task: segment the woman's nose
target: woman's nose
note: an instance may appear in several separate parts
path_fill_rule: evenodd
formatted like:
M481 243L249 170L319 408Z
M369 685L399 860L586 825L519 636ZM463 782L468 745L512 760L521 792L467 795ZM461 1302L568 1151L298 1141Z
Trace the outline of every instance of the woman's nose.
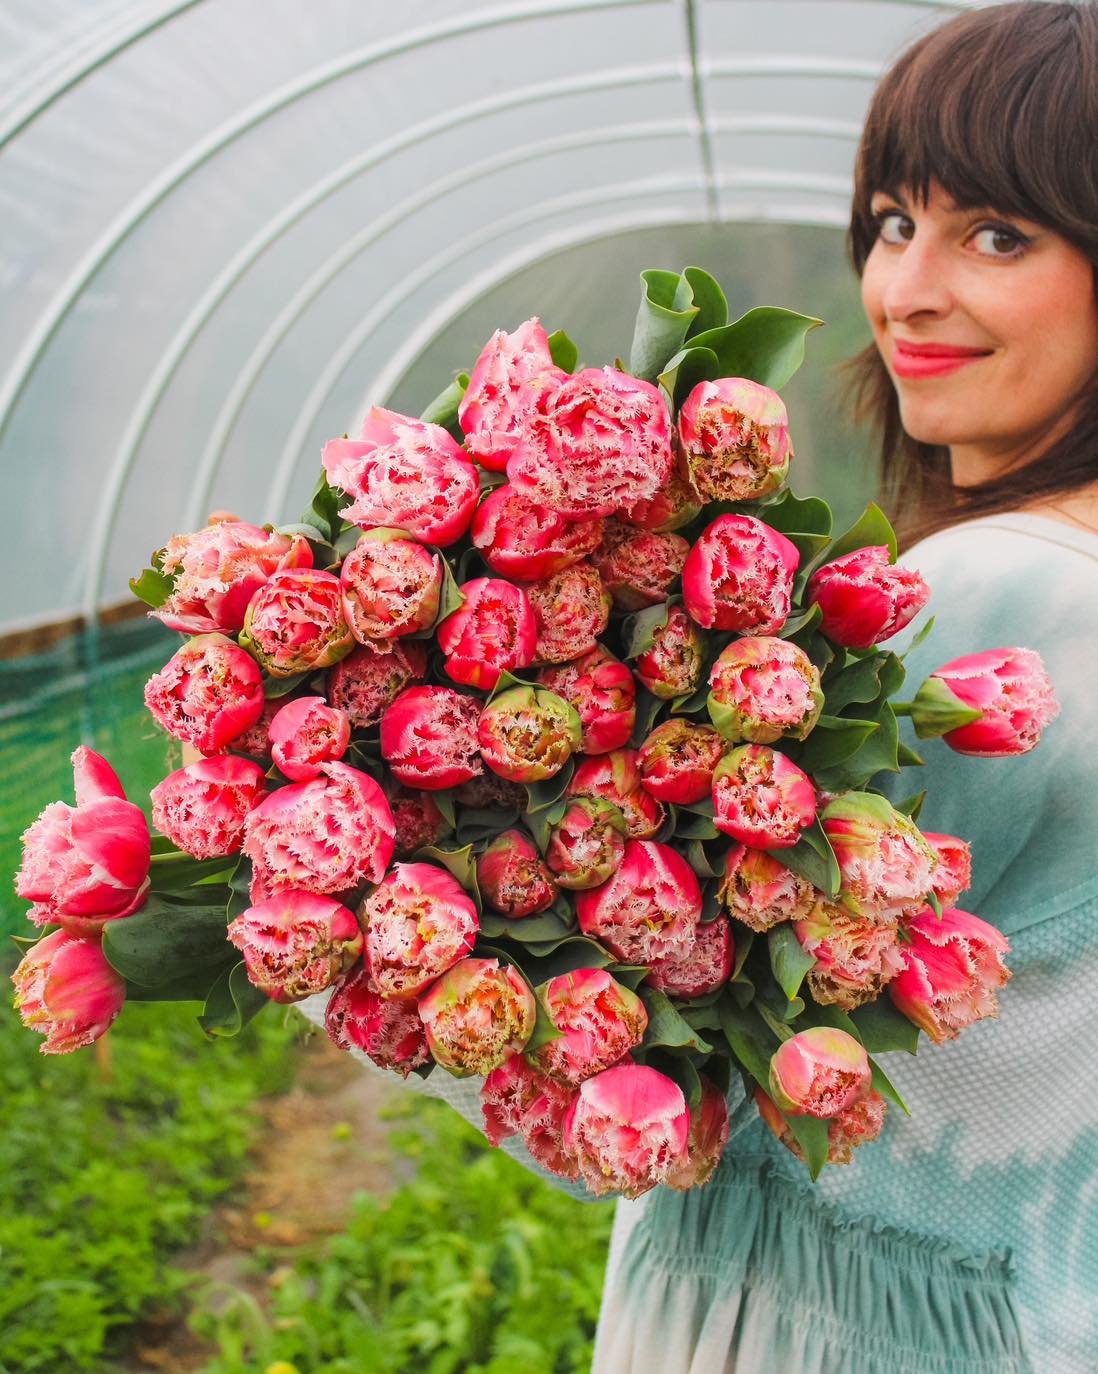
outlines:
M932 236L916 233L901 251L891 256L884 285L882 301L886 315L890 320L904 321L921 314L940 316L947 314L952 302L946 266Z

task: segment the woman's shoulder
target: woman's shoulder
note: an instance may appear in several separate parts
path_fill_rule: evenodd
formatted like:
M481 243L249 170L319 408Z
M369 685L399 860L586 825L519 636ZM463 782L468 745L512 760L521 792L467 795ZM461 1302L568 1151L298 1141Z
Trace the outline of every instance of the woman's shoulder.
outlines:
M1075 569L1080 577L1094 575L1094 565L1098 560L1098 531L1085 530L1033 512L1008 512L961 522L931 535L915 544L902 555L901 561L909 566L974 571L984 574L1009 574L1024 570L1028 575L1035 567L1059 576L1065 569Z

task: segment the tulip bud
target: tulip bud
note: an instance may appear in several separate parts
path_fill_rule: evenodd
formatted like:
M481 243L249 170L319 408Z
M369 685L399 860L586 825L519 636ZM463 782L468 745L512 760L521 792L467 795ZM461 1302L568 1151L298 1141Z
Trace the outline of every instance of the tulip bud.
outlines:
M549 980L536 990L546 1012L560 1035L547 1041L529 1056L530 1062L541 1071L573 1087L618 1062L642 1041L648 1020L644 1004L634 992L615 981L605 969L582 968Z
M255 660L244 650L223 635L205 633L189 641L145 684L144 703L159 725L176 739L191 745L202 755L215 754L256 723L263 709L264 701L261 672Z
M705 640L703 635L681 606L670 607L665 623L654 628L651 645L634 659L634 670L639 681L652 694L664 700L692 693L700 683L704 664Z
M589 1190L598 1196L614 1190L634 1199L669 1178L685 1161L689 1128L689 1115L681 1089L669 1078L648 1066L629 1064L608 1069L584 1082L564 1121L564 1145L573 1153Z
M471 951L480 925L474 901L451 873L431 863L397 863L360 904L359 915L365 930L365 959L372 982L383 997L409 998L416 995Z
M458 408L458 419L469 450L487 470L503 472L509 459L521 446L529 415L542 392L559 385L569 375L553 363L546 332L538 318L525 321L511 334L497 330L481 352L471 372L468 384Z
M765 636L747 636L731 642L719 655L710 673L709 715L715 727L726 740L770 744L784 737L803 741L816 725L824 704L819 671L801 648L789 641Z
M568 701L579 713L582 730L581 751L587 755L602 754L626 745L632 734L635 722L635 683L630 669L599 643L593 649L566 663L544 667L537 674L538 683Z
M478 887L486 901L498 912L512 919L521 919L551 907L558 894L557 884L531 838L520 829L508 829L494 838L476 860Z
M898 949L905 966L888 988L897 1008L937 1043L956 1037L961 1030L979 1019L997 1016L997 991L1011 976L1002 959L1011 950L1008 942L999 930L977 917L958 909L946 908L939 917L928 907L907 924L908 942Z
M970 845L964 840L954 836L923 831L922 837L931 847L938 861L932 875L932 889L942 907L955 907L958 899L972 884L972 855Z
M479 717L478 740L482 757L492 771L511 781L529 783L550 777L557 773L580 746L582 733L578 714L568 702L549 691L526 686L516 686L499 693L484 708Z
M356 640L362 643L391 639L425 630L434 624L439 609L444 573L442 557L399 530L390 528L375 528L367 531L343 561L340 571L343 614Z
M603 523L601 519L571 521L547 507L535 504L509 484L505 483L487 494L475 510L470 532L472 542L492 569L501 577L524 582L545 580L593 553L602 540Z
M178 848L200 860L235 854L242 846L246 817L266 795L266 778L260 764L231 755L222 755L199 760L170 774L153 788L150 794L153 825Z
M91 1044L108 1030L125 1003L125 981L108 963L99 940L74 937L58 929L33 944L11 976L15 989L15 1005L25 1026L46 1036L39 1050L44 1054L67 1053Z
M534 614L525 592L515 584L497 578L475 578L461 585L464 603L439 624L437 634L439 647L446 656L445 671L453 681L487 690L495 689L502 671L511 671L525 667L533 661L537 632Z
M677 1191L685 1191L706 1184L717 1168L729 1137L730 1124L727 1104L723 1095L708 1078L703 1076L701 1099L697 1107L689 1110L689 1127L685 1159L671 1171L666 1180L667 1185Z
M395 831L394 855L399 858L408 858L422 847L436 844L450 827L430 792L407 788L393 780L384 790L392 814Z
M487 1075L500 1066L509 1055L521 1051L533 1032L536 1014L534 993L514 966L500 966L497 959L464 958L443 973L419 999L419 1015L424 1025L428 1046L435 1061L456 1076Z
M628 836L635 839L647 839L656 835L664 824L664 806L643 787L639 763L639 750L617 749L598 757L583 759L576 768L566 790L566 796L585 796L610 802L617 808L625 819Z
M710 727L693 723L680 717L673 717L655 728L642 743L639 752L641 778L645 790L660 800L685 805L699 802L711 794L713 774L725 748L719 734Z
M713 781L714 823L717 829L750 847L760 849L789 848L797 843L803 830L812 824L816 813L816 793L810 778L786 756L765 746L749 744L739 747L724 756L716 768Z
M349 745L351 729L350 717L344 712L329 706L322 696L299 697L283 705L273 717L269 730L272 759L284 776L295 782L309 780L319 775L322 764L340 759Z
M636 502L618 512L619 517L631 525L661 533L675 531L692 522L701 511L702 504L698 495L690 483L685 460L679 452L674 459L672 472L668 482L647 500Z
M776 635L789 615L794 577L800 557L796 546L783 535L751 515L724 514L710 523L692 548L682 571L683 602L691 618L705 629L730 630L759 635Z
M897 927L889 922L853 915L835 903L820 901L810 915L797 921L793 929L805 952L815 958L816 964L806 975L810 993L815 1003L836 1005L846 1012L878 997L881 991L904 967Z
M409 787L432 791L448 788L478 775L483 769L477 735L480 705L474 698L449 688L437 686L417 686L405 689L382 713L380 725L380 751L394 777Z
M274 677L285 677L331 666L352 651L355 642L349 626L344 618L340 580L334 574L310 568L284 571L274 575L256 592L248 606L240 639L266 671Z
M894 809L886 799L874 793L848 792L832 800L820 813L821 824L833 848L841 874L840 902L855 914L890 923L924 906L938 862L933 850L910 819Z
M572 660L595 649L599 636L608 628L611 599L596 569L589 562L579 561L550 576L524 585L537 624L537 638L533 660L540 664L555 664Z
M328 676L328 695L330 706L345 711L355 728L367 729L377 724L383 713L409 685L427 676L427 653L425 645L419 641L406 640L364 644L336 664Z
M368 972L360 966L338 985L328 1002L325 1014L325 1028L329 1038L336 1047L345 1051L360 1050L378 1067L398 1073L404 1077L427 1062L429 1057L424 1028L415 1002L383 998L372 984Z
M807 1114L822 1118L830 1118L845 1110L870 1090L871 1070L864 1047L846 1032L828 1027L814 1027L795 1034L783 1043L770 1059L770 1095L780 1109L791 1114Z
M633 527L611 517L606 520L602 543L592 556L592 561L618 610L634 611L666 600L670 587L680 574L691 545L681 536L669 533L661 534Z
M362 954L363 936L354 913L333 898L292 887L248 908L227 925L227 939L242 952L249 981L277 1003L292 1003L325 990L352 968Z
M581 932L607 946L622 962L651 964L654 959L685 953L694 939L702 908L702 897L697 878L685 859L671 847L651 840L627 840L623 860L609 880L597 888L579 892L575 900Z
M731 916L757 933L764 933L783 921L794 920L809 914L819 895L813 885L764 851L739 844L730 848L725 858L724 873L718 891L719 898Z
M867 545L821 566L810 578L807 589L808 601L820 607L822 632L835 643L854 649L866 649L891 637L907 626L929 600L930 590L918 572L891 562L888 547Z
M703 501L753 501L776 490L785 479L793 453L789 435L787 410L778 393L746 378L723 378L698 383L685 399L678 416L679 440L688 463L690 480Z
M577 1095L575 1090L546 1076L532 1067L521 1054L513 1054L486 1077L481 1094L486 1137L496 1147L505 1139L518 1133L532 1158L541 1166L557 1176L572 1179L578 1177L578 1166L563 1142L563 1121Z
M617 870L624 854L627 832L626 820L617 806L600 798L578 797L569 802L559 822L551 827L546 852L546 862L562 888L573 890L584 890L599 886Z
M359 440L332 440L324 446L322 461L329 483L353 497L352 504L339 512L344 519L365 529L380 527L401 529L423 543L441 548L457 542L468 528L480 493L476 469L465 453L443 427L374 406L366 416Z
M705 996L717 990L727 982L733 967L735 952L730 923L727 917L719 914L714 920L696 926L693 940L683 952L652 960L647 980L650 985L670 994L687 998Z
M919 738L941 735L955 752L982 757L1003 757L1026 753L1036 747L1043 729L1058 715L1060 707L1040 656L1029 649L1001 648L961 657L936 670L920 687L910 713Z
M826 1162L832 1164L846 1164L851 1162L854 1148L878 1137L882 1128L886 1109L885 1100L876 1092L871 1090L828 1122L828 1150ZM805 1159L802 1148L774 1103L760 1088L756 1088L754 1096L761 1116L773 1135L803 1163Z

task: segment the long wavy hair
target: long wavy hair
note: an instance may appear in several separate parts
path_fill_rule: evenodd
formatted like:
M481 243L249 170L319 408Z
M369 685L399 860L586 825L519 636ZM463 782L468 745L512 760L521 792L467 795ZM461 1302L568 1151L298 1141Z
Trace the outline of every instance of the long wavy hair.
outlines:
M1098 4L1029 0L970 11L936 28L905 52L880 82L871 102L857 157L848 251L859 277L878 233L869 205L874 192L906 193L925 204L932 179L962 208L986 207L1043 224L1081 250L1098 269ZM951 482L948 449L919 442L903 430L896 391L876 347L871 346L849 364L856 416L873 424L879 440L883 493L897 513L904 545L959 521L1010 509L1074 490L1098 478L1098 362L1071 430L1038 457L983 483L959 488Z

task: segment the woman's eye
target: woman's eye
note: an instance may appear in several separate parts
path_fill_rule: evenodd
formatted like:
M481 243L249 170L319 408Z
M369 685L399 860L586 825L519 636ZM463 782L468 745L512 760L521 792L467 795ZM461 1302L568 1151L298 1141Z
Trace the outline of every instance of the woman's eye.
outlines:
M879 238L888 244L901 244L909 241L914 237L915 227L913 221L907 216L897 210L886 210L878 213L875 217L877 221Z
M1027 240L1019 233L1002 226L985 226L975 231L970 240L977 252L992 257L1005 258L1017 256L1024 250Z

